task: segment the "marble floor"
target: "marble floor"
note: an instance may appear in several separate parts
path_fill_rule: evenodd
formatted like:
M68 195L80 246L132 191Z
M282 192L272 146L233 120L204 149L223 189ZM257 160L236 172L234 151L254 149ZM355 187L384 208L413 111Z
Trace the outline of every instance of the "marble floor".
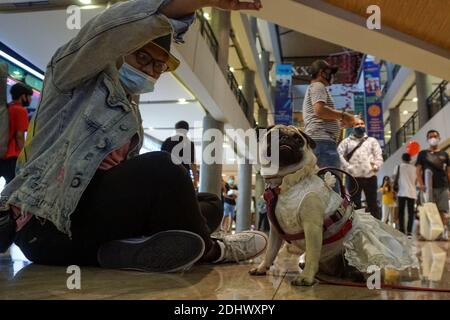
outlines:
M252 261L245 264L209 265L200 265L183 274L150 274L126 271L104 270L97 268L81 268L81 289L69 290L67 285L70 275L66 268L31 264L25 259L17 247L12 247L10 254L0 255L0 299L81 299L85 300L102 299L187 299L191 300L202 299L276 300L357 299L422 299L445 300L450 299L450 293L444 293L404 290L371 290L364 288L331 285L320 283L310 288L293 286L289 283L298 274L297 257L289 253L289 248L284 247L268 276L254 277L248 275L248 271L257 261ZM450 242L417 242L418 254L421 264L420 270L412 270L400 272L387 271L384 276L385 283L396 284L425 288L450 288Z

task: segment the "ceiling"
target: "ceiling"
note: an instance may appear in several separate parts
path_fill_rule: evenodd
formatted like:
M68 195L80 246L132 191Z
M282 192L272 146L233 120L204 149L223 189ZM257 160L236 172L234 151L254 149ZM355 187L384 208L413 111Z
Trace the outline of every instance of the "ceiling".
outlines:
M330 57L346 53L352 53L352 51L341 46L309 36L305 34L298 32L277 25L277 31L279 39L281 56L282 56L283 63L291 63L298 72L294 77L294 85L308 84L310 79L308 75L302 72L302 68L310 66L315 60L322 59L326 60ZM342 77L340 73L336 79L335 83L341 83ZM360 65L360 61L355 68L359 71Z
M368 17L367 10L368 6L373 5L379 5L381 12L382 25L388 26L401 32L439 47L450 51L450 0L353 0L323 0L323 1L363 17Z

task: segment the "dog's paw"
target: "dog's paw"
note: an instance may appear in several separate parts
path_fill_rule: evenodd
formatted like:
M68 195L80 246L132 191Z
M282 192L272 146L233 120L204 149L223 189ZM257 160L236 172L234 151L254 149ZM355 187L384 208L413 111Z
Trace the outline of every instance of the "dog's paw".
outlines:
M290 283L295 286L313 286L316 282L316 280L314 278L302 276L303 275L300 275Z
M266 275L267 273L267 269L265 268L255 267L257 268L254 268L250 270L249 269L249 274L253 276L259 276Z
M334 188L337 180L335 176L329 172L326 172L324 176L324 181L327 187L332 188Z

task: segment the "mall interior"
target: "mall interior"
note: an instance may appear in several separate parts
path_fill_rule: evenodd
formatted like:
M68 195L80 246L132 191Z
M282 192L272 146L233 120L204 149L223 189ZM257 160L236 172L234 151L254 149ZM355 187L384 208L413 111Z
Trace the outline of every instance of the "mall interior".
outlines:
M188 136L194 144L200 179L198 191L222 194L222 182L234 176L239 192L232 232L258 228L259 213L254 201L264 194L265 183L257 164L239 162L239 145L246 141L227 134L230 130L264 128L280 123L288 123L303 129L302 105L310 80L307 69L315 60L324 59L340 67L330 91L336 107L366 119L377 117L382 120L373 129L383 151L384 163L377 175L379 184L384 176L392 176L410 141L416 141L423 150L427 148L427 132L432 129L440 131L440 149L450 153L450 1L370 0L262 0L262 10L238 12L207 8L197 11L195 21L184 37L184 43L173 43L171 51L182 62L176 71L163 74L157 83L155 92L143 94L138 98L144 133L144 142L140 154L161 150L162 142L175 133L174 124L182 120L188 122L190 129ZM384 269L383 284L411 287L407 289L383 288L371 291L366 287L344 286L322 283L309 287L292 287L291 282L299 273L297 249L285 244L267 276L251 277L247 271L262 260L262 256L240 264L197 265L185 273L149 273L82 267L82 290L67 289L67 267L34 264L14 245L4 254L0 254L0 299L94 299L283 300L349 299L378 300L409 299L450 300L450 246L448 241L421 241L416 220L413 237L420 265L419 269L394 270ZM81 27L94 17L118 1L96 0L9 0L0 2L0 61L8 64L8 87L22 81L33 88L33 99L28 111L31 119L38 106L44 84L46 67L56 50L78 34L80 28L74 27L72 5L80 8ZM201 156L205 147L202 133L215 128L226 135L217 153L223 154L224 164L207 164ZM276 103L279 75L276 68L280 65L290 65L290 111L280 115ZM377 96L382 108L379 115L366 108L365 93L369 85L364 69L367 63L378 65ZM368 26L368 7L374 4L380 7L381 29L371 30ZM0 191L6 182L0 177Z

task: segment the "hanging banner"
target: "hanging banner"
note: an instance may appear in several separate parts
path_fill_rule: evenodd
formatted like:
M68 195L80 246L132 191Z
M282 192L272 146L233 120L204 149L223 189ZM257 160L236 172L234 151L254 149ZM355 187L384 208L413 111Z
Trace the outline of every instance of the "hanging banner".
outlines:
M275 108L275 124L291 125L293 122L293 118L292 97L291 93L292 83L292 64L278 64L276 67L276 75Z
M329 64L339 66L339 70L338 71L334 78L334 84L355 84L358 80L358 76L361 65L363 59L363 54L356 52L344 52L346 53L337 54L330 56L326 59Z
M380 65L372 61L366 61L364 64L364 77L366 108L366 125L368 136L376 138L379 142L382 149L385 145L384 132L383 111L381 99L380 67Z

